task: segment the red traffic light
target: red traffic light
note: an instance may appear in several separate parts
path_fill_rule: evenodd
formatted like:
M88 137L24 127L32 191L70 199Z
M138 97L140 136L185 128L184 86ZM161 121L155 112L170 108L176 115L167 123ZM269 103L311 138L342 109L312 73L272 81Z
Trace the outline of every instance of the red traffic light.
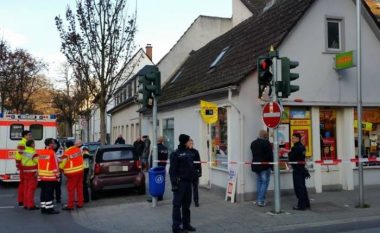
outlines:
M272 64L272 60L270 59L265 59L260 61L260 66L261 70L265 70L269 69L269 68Z

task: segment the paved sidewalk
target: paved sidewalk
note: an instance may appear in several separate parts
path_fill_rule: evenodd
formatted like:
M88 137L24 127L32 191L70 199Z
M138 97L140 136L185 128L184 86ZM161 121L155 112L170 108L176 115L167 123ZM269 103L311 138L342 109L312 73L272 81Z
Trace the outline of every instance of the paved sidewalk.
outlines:
M292 207L297 199L292 195L282 196L282 208L286 213L274 216L267 213L273 209L272 198L266 207L256 207L252 202L232 203L224 201L224 194L213 190L200 189L200 208L191 207L192 225L197 228L197 232L274 232L314 226L323 226L356 221L380 220L380 186L370 186L365 189L366 202L372 207L365 209L355 208L358 201L358 191L330 191L319 194L310 193L312 211L293 211ZM152 208L151 204L141 199L109 206L98 206L96 202L89 205L83 210L73 213L73 217L79 224L95 230L107 232L171 232L171 192L166 192L163 201L158 203L157 208Z

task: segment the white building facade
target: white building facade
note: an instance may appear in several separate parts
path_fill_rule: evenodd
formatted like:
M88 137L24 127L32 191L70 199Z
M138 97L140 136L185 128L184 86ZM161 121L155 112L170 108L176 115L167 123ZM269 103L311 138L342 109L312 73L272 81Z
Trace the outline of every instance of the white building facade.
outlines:
M356 20L354 1L338 0L333 1L327 0L306 1L304 9L299 9L297 0L279 0L271 7L276 8L276 4L291 8L293 12L298 12L300 19L294 20L295 26L283 26L289 28L284 37L278 38L268 36L268 41L272 41L281 55L300 62L299 66L295 71L301 76L293 83L300 86L300 91L293 93L289 99L283 101L285 111L280 127L282 135L281 143L289 149L291 133L296 132L303 134L303 142L307 148L307 158L312 176L306 185L318 192L332 188L351 190L358 183L356 164L349 161L357 155L356 144L357 130L354 125L356 100L356 67L340 71L334 69L334 57L339 53L356 49ZM245 28L261 25L253 18L202 48L180 66L164 87L163 95L167 94L174 97L164 99L159 106L159 132L164 135L166 131L173 133L174 147L178 144L178 137L182 132L192 136L203 161L244 162L251 161L250 143L258 136L259 130L265 129L261 116L262 102L258 100L257 71L248 68L245 76L236 81L237 74L224 67L238 66L237 58L232 59L233 53L245 56L243 52L249 50L253 58L265 54L257 51L255 47L250 48L238 39L229 41L227 37L245 32ZM372 126L364 131L364 146L366 156L379 157L380 149L380 101L375 94L380 82L377 69L380 65L379 29L368 12L364 8L364 19L362 23L362 52L363 102L364 108L363 121ZM252 199L256 190L256 178L249 165L219 163L204 165L201 184L217 187L226 188L228 179L228 169L235 169L238 173L237 191L239 199ZM216 102L219 107L219 120L216 124L209 126L201 120L199 103L201 99ZM211 66L212 59L209 63L210 68L203 73L187 75L186 70L203 64L195 62L201 54L205 57L214 52L210 57L218 57L223 46L227 48L215 68ZM380 172L379 167L375 164L365 164L365 184L380 184L377 176ZM185 95L175 94L171 87L182 86L181 76L195 78L188 80L189 85L196 85L199 81L199 89L206 90L198 92L194 88ZM293 188L290 168L282 166L281 175L281 189L285 190ZM215 72L215 82L230 77L231 81L209 89L203 87L211 84L206 79ZM332 160L339 159L344 162L334 165L322 166L314 162L323 159ZM258 18L274 17L270 7ZM247 33L246 38L256 36ZM186 88L177 91L187 93ZM283 18L279 11L276 17ZM182 74L176 77L182 68ZM269 189L273 189L272 181ZM248 62L255 63L257 59ZM224 71L219 73L218 68ZM290 14L286 19L291 19ZM146 123L150 121L148 116Z

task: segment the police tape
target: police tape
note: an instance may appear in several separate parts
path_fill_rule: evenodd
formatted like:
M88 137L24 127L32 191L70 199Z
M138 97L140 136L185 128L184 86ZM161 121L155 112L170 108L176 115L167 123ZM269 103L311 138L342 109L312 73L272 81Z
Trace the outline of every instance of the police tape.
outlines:
M329 165L338 165L344 163L363 163L380 162L380 158L362 158L358 159L356 158L354 159L346 160L344 161L340 159L323 160L309 161L289 161L267 162L247 162L231 161L217 160L219 159L208 161L194 161L195 164L222 164L226 165L229 164L234 165L232 164L241 165L266 165L287 164L291 165L302 164L315 164L328 166ZM154 160L154 162L162 163L166 163L169 164L169 160Z

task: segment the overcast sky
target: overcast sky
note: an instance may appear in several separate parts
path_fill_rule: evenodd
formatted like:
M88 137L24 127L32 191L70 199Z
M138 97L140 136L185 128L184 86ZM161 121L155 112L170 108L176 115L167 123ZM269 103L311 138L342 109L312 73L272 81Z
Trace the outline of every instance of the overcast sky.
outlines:
M55 24L54 17L58 15L64 16L65 11L69 4L73 9L75 6L75 0L0 0L0 38L3 38L11 45L12 49L21 48L28 50L34 56L42 59L49 64L48 76L56 80L59 76L58 67L64 61L64 57L60 52L60 39ZM164 56L191 24L199 15L204 15L224 17L231 17L232 11L232 0L128 0L130 12L134 12L135 4L137 1L137 27L138 31L135 40L136 48L144 48L147 43L153 44L153 60L156 63Z

